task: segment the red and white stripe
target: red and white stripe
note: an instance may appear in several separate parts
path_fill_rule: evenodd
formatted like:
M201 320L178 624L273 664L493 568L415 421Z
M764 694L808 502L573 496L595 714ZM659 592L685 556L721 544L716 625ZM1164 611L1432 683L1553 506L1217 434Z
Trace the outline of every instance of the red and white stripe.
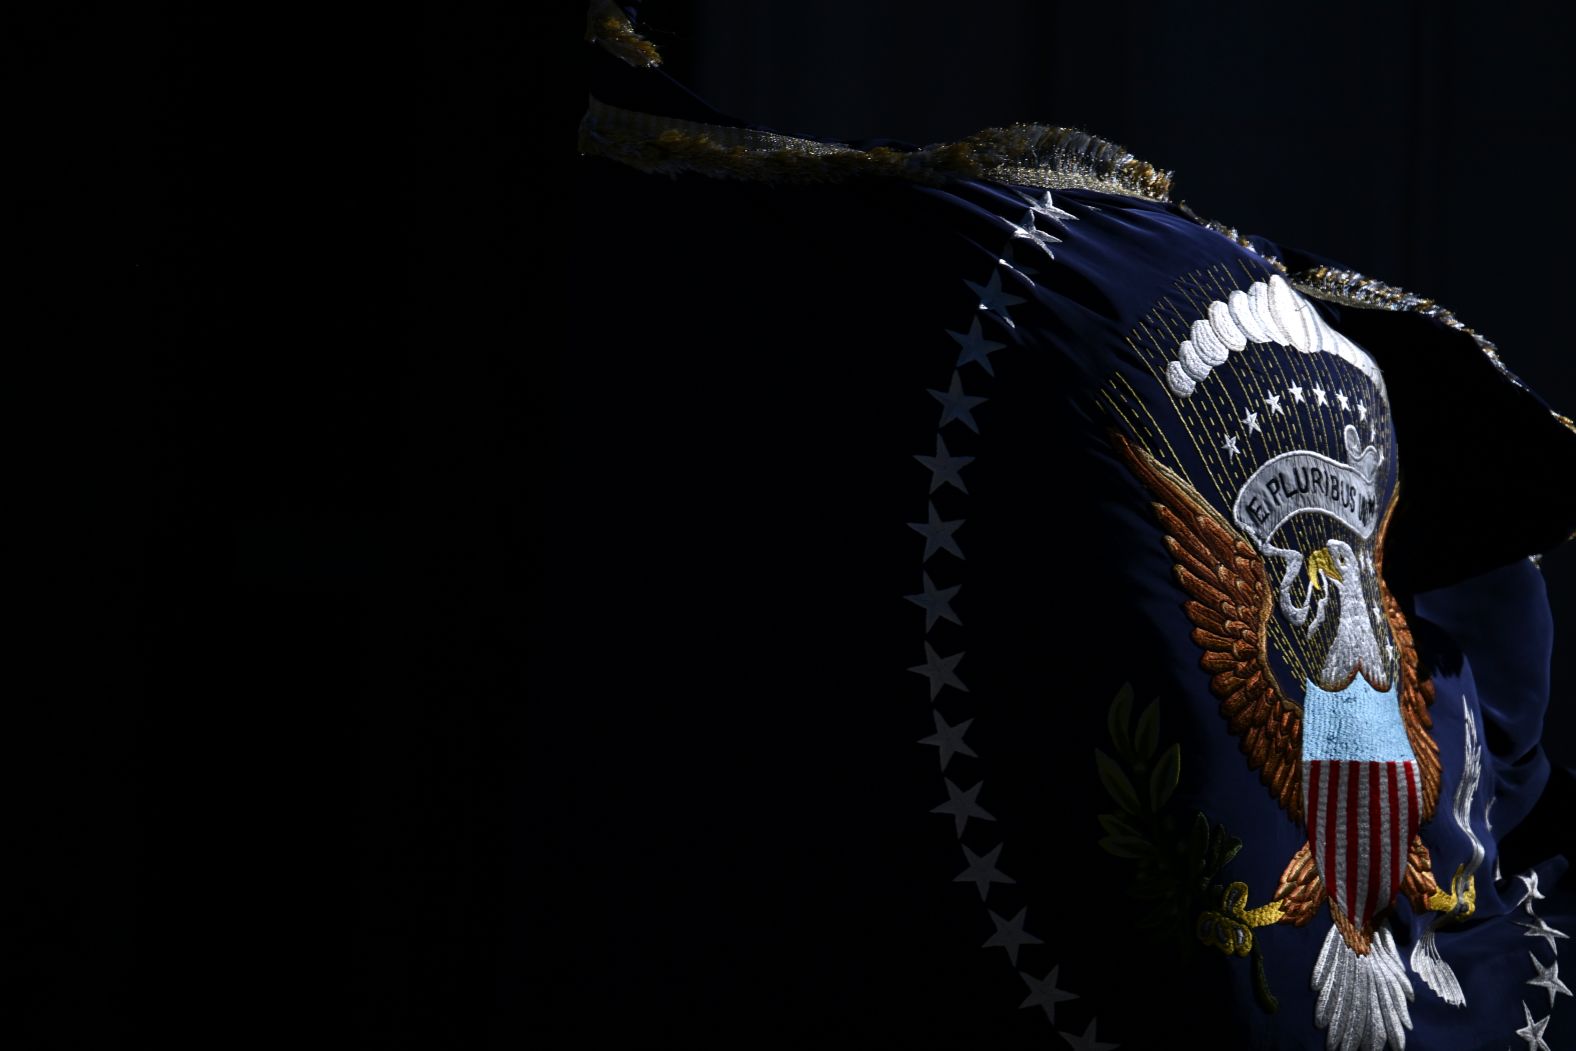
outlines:
M1370 929L1373 915L1393 902L1405 873L1409 845L1420 821L1420 790L1414 761L1390 761L1307 759L1303 761L1303 794L1310 847L1327 892L1342 912L1362 929Z

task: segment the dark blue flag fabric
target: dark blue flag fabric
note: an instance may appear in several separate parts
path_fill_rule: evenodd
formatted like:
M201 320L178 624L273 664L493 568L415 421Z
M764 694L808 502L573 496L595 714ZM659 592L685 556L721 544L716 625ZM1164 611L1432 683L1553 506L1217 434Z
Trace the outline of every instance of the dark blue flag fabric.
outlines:
M1550 766L1540 746L1552 632L1537 556L1572 535L1576 431L1506 369L1493 345L1437 304L1298 250L1205 221L1171 199L1168 174L1091 135L1024 125L933 147L795 139L714 113L660 74L596 54L600 70L582 128L573 336L555 348L565 395L549 591L561 641L540 698L581 712L568 805L575 818L573 908L560 971L571 1032L642 1034L639 1046L1479 1048L1576 1046L1576 1007L1559 965L1576 929L1571 772Z

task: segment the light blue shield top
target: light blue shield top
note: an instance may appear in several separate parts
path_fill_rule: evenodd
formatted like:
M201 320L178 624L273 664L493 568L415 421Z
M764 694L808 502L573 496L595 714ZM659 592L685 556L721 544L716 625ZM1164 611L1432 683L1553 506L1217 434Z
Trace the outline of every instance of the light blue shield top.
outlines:
M1302 756L1304 760L1319 759L1373 761L1415 760L1401 717L1395 683L1383 692L1377 690L1359 673L1350 685L1338 693L1327 692L1310 680L1306 680L1303 703Z

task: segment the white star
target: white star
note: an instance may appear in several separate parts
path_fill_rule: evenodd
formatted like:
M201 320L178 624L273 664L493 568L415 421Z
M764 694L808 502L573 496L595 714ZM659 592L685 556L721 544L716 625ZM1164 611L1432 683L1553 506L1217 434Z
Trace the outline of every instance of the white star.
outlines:
M1568 996L1572 995L1571 990L1558 978L1558 963L1557 959L1547 967L1543 966L1534 954L1529 953L1534 967L1537 973L1537 978L1527 980L1526 984L1531 984L1545 989L1549 992L1550 1010L1553 1010L1557 995L1562 993Z
M969 866L953 882L974 882L979 890L982 901L986 900L990 883L1004 883L1011 884L1017 882L996 868L995 864L1004 844L999 844L982 857L973 853L966 845L962 847Z
M1243 418L1241 422L1246 426L1249 431L1257 431L1263 433L1258 422L1258 413L1249 411Z
M1113 1051L1120 1045L1096 1041L1095 1032L1097 1019L1091 1021L1082 1036L1075 1036L1062 1030L1061 1035L1076 1051Z
M1288 388L1288 391L1293 397L1296 402L1301 403L1305 401L1303 394L1303 388L1295 385Z
M953 755L958 754L977 758L977 754L964 742L964 736L974 719L968 719L954 726L949 726L938 711L933 708L933 716L937 732L931 736L921 739L917 743L938 747L941 770L945 770Z
M1323 406L1327 405L1326 392L1319 387L1310 388L1316 399L1317 406Z
M1568 935L1548 925L1542 918L1534 916L1535 924L1516 921L1518 925L1528 928L1525 936L1532 937L1542 937L1547 941L1553 951L1557 954L1558 950L1555 944L1555 939L1568 939Z
M942 657L937 654L929 642L925 640L924 645L926 660L925 664L909 667L909 671L924 675L930 680L930 698L933 703L943 686L951 686L963 692L969 692L968 688L957 676L954 669L965 653L960 652L949 657Z
M962 492L967 493L966 485L961 478L961 470L976 458L972 456L954 456L950 454L941 435L937 434L935 457L915 453L914 458L932 472L930 492L934 492L944 484L952 484Z
M1336 396L1339 406L1343 410L1349 410L1349 399L1343 392L1337 391Z
M1358 401L1357 407L1360 420L1366 420L1367 408L1364 402Z
M1054 259L1054 255L1049 245L1053 243L1060 243L1061 239L1039 230L1034 226L1034 211L1025 212L1019 224L1009 224L1013 231L1013 238L1029 241L1045 251L1050 258Z
M1370 606L1374 619L1378 623L1383 624L1385 620L1382 609L1377 602Z
M943 778L949 800L931 809L931 813L951 814L955 819L956 834L961 837L966 827L967 820L971 817L992 821L997 820L977 803L977 797L983 786L983 781L977 783L967 791L961 790L948 778Z
M933 502L928 502L928 521L924 523L906 523L910 528L920 533L926 539L921 562L927 561L938 550L944 549L960 560L965 558L953 535L966 520L942 521Z
M1222 448L1227 451L1230 455L1235 456L1240 454L1240 450L1237 443L1237 439L1235 435L1228 435L1223 443Z
M961 589L961 585L938 589L926 572L922 571L922 593L903 596L909 601L924 609L926 616L925 631L929 632L939 616L961 626L961 621L951 607L951 601Z
M1552 1051L1544 1039L1543 1035L1549 1023L1551 1016L1546 1016L1540 1020L1534 1021L1531 1013L1523 1001L1524 1013L1527 1025L1523 1028L1517 1030L1515 1034L1526 1041L1529 1051Z
M1285 414L1280 404L1280 396L1273 394L1263 399L1268 406L1273 414Z
M988 374L995 375L988 354L1004 348L1006 344L983 339L979 318L975 317L972 321L969 332L965 334L948 330L947 334L955 340L961 348L956 365L959 369L969 362L978 362Z
M1015 324L1007 313L1007 307L1026 303L1025 299L1005 292L1001 286L1001 276L999 270L993 270L988 282L983 286L965 279L965 283L979 298L979 308L993 313L1010 328L1016 328Z
M1374 423L1370 423L1370 443L1375 442L1376 440L1376 426Z
M972 410L989 399L982 396L967 396L963 389L960 373L954 370L949 388L946 392L931 389L927 391L943 406L938 429L943 428L950 422L957 420L962 422L972 431L978 435L979 428L972 415Z
M1533 900L1544 900L1545 896L1540 892L1538 873L1533 869L1526 875L1519 875L1515 877L1523 882L1525 890L1523 894L1514 905L1526 904L1526 910L1529 915L1534 915L1532 904Z
M1044 979L1035 980L1031 975L1021 972L1020 976L1031 990L1030 994L1020 1006L1021 1009L1039 1005L1044 1009L1049 1021L1054 1022L1055 1009L1056 1003L1078 998L1077 994L1073 994L1060 990L1057 986L1059 971L1059 965L1049 972Z
M1053 205L1051 193L1047 189L1041 199L1028 194L1019 194L1030 206L1032 212L1055 222L1063 222L1067 220L1077 221L1077 217Z
M1019 947L1024 944L1043 944L1043 940L1023 930L1027 910L1025 906L1009 922L992 911L987 911L997 931L980 947L1003 947L1008 953L1011 961L1015 966Z

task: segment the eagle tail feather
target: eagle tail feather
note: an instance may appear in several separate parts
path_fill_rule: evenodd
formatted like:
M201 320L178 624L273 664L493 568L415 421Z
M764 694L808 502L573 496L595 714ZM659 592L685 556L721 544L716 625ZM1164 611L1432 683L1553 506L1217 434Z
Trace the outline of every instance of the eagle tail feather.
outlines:
M1330 926L1313 971L1312 988L1318 993L1315 1009L1315 1023L1326 1030L1326 1048L1330 1051L1383 1051L1387 1048L1404 1049L1407 1031L1412 1025L1407 1004L1414 999L1413 988L1389 930L1381 926L1372 933L1370 951L1360 956L1349 945L1337 926Z

